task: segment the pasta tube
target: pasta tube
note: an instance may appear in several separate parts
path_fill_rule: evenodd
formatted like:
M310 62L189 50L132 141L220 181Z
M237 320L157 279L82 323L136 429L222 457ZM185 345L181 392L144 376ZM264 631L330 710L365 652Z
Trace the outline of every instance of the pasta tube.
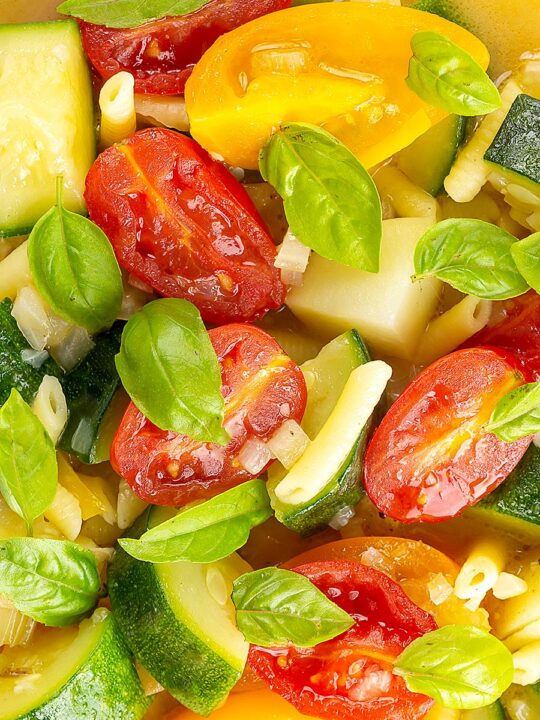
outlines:
M521 685L529 685L540 681L540 640L523 647L513 654L514 670L514 683Z
M7 298L14 300L20 289L31 284L32 280L29 265L27 253L27 242L25 241L0 262L0 300Z
M184 97L135 94L135 107L137 115L142 122L154 126L161 126L178 130L182 132L188 132L190 127L189 123L189 119L186 111Z
M135 132L136 128L136 115L134 93L134 78L129 72L119 72L107 80L100 91L99 102L101 113L100 142L102 149L121 141Z
M67 490L59 483L54 500L44 514L45 518L52 524L69 540L75 540L79 534L82 526L82 517L80 505L77 499Z
M479 541L473 548L468 558L463 565L455 581L454 590L456 596L461 599L469 601L471 608L474 604L477 608L489 590L493 588L506 565L508 557L508 551L506 543L493 539Z
M437 200L424 190L413 183L397 168L390 165L382 166L375 174L373 178L382 199L388 199L399 217L425 217L436 221L439 214L439 206Z
M66 400L62 387L58 379L52 376L47 375L43 378L33 403L33 411L47 431L55 445L58 441L65 427L68 417L68 412Z

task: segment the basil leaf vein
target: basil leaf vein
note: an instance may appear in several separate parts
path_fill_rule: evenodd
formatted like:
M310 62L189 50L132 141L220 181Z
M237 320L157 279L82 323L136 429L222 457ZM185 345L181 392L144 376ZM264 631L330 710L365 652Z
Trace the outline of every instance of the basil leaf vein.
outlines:
M0 593L6 595L19 611L39 622L49 626L62 626L74 623L95 606L100 588L100 580L95 556L89 551L74 543L66 541L29 538L11 538L0 542Z
M316 126L305 123L292 123L283 126L269 140L261 151L259 164L261 174L277 191L283 199L286 217L292 232L301 242L324 257L354 267L377 273L379 267L379 255L382 230L382 215L380 199L372 178L349 149L329 133Z
M517 241L512 245L511 252L515 263L519 271L526 281L535 291L540 293L540 232L537 232L522 240Z
M487 706L496 701L511 684L514 672L512 655L499 639L474 626L449 625L421 636L408 645L398 658L394 667L394 673L402 677L410 691L426 694L447 708L458 709L473 709Z
M111 325L118 315L122 302L123 290L120 270L110 242L101 229L86 217L67 211L62 204L62 183L60 178L57 187L57 204L41 217L34 227L28 239L28 257L32 277L39 291L54 311L63 318L92 332L97 332Z
M53 500L57 489L58 472L55 448L49 434L16 389L12 389L9 397L0 410L0 491L9 507L26 521L29 528L33 521L46 510Z
M478 63L468 53L444 36L434 32L417 32L411 40L412 57L409 63L409 73L406 81L408 86L423 100L431 105L444 109L448 112L466 116L486 114L495 110L502 105L498 90Z
M425 233L417 244L414 260L416 274L413 279L434 275L462 292L484 299L500 300L514 297L524 293L530 288L519 272L512 257L511 249L516 241L512 235L503 229L490 223L474 219L456 218L445 220L436 224Z
M520 386L502 398L497 404L493 411L485 430L494 434L500 439L506 442L513 442L533 434L540 432L540 381Z
M115 359L118 372L124 387L139 410L153 423L162 429L184 434L198 441L226 444L229 438L223 427L224 400L220 390L221 378L218 360L199 312L191 303L180 299L166 298L151 302L130 318L123 330L120 352Z
M249 642L268 647L284 645L291 643L299 647L311 647L341 634L354 625L354 619L347 613L330 600L304 576L289 570L277 568L265 568L241 575L234 583L232 597L236 607L238 627Z
M131 28L165 17L175 17L193 13L208 4L211 0L146 0L142 2L138 0L67 0L57 7L57 11L66 15L70 15L94 24L115 28Z
M259 478L242 484L207 501L181 511L174 517L144 533L139 539L123 538L119 539L120 546L131 555L140 560L155 563L186 561L198 563L211 563L226 557L246 543L251 529L267 520L272 514L270 503L265 483Z

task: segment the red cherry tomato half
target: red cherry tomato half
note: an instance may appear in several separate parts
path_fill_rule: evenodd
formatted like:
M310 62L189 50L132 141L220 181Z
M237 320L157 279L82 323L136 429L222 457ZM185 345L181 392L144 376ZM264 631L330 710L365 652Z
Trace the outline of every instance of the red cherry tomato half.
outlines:
M289 418L300 422L305 408L307 395L304 378L300 369L281 349L277 342L261 329L248 325L234 324L210 330L209 335L219 361L222 378L222 393L225 399L225 426L232 438L227 446L197 442L186 436L164 431L156 427L131 403L126 412L114 439L111 450L111 462L115 470L126 480L137 495L147 502L160 505L179 506L197 499L211 497L254 477L238 463L238 455L245 443L252 438L269 439Z
M245 190L221 163L215 161L190 138L169 130L152 128L138 132L122 143L109 148L98 157L87 176L85 197L91 219L104 230L112 244L120 265L164 296L185 298L195 304L206 322L214 324L252 320L283 304L285 291L274 263L276 249L269 234Z
M381 512L401 522L435 522L459 515L466 507L474 504L500 484L517 464L530 443L530 437L507 444L483 429L499 399L526 381L512 356L505 352L487 348L458 350L438 360L417 376L392 406L371 439L365 458L364 481L368 495Z
M492 319L489 325L471 338L464 346L469 347L485 345L503 348L515 354L523 368L532 374L535 380L540 381L540 294L532 291L524 295L502 302L496 303Z
M258 0L252 3L241 0L212 0L197 11L186 16L165 18L130 29L115 29L84 22L80 23L84 50L94 68L101 77L106 79L121 71L130 72L135 78L135 92L142 93L173 95L183 93L186 80L191 73L193 67L219 36L239 26L268 13L289 7L292 0Z
M341 560L316 562L296 567L294 571L306 576L330 599L353 616L356 622L352 628L338 637L310 648L283 647L268 648L252 645L248 657L249 665L270 687L294 705L302 714L335 720L418 720L426 714L433 703L431 699L423 695L410 692L402 679L392 674L393 662L412 641L437 627L433 618L411 601L397 583L381 572L355 562Z

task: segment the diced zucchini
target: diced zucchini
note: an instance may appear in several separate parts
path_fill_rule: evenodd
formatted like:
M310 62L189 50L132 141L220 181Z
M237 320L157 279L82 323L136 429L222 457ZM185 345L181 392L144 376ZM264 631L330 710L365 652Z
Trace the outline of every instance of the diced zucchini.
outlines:
M456 157L459 147L464 140L466 123L465 118L457 115L451 115L431 128L406 148L399 152L396 156L397 165L409 178L414 183L435 197L442 192L444 185L444 180L448 174Z
M379 273L371 273L348 267L312 254L302 286L293 288L288 294L287 305L307 327L329 339L356 327L370 348L381 354L407 359L412 359L422 335L435 312L442 283L433 277L413 283L411 277L414 273L414 253L418 240L432 223L427 218L397 218L383 221L383 229Z
M506 720L506 716L502 704L498 701L488 706L471 710L464 710L461 714L460 720Z
M118 548L109 568L108 585L113 611L128 644L139 661L166 690L188 708L205 716L222 703L241 676L245 665L249 646L236 626L234 607L230 598L234 579L252 568L236 554L218 562L205 565L183 562L154 565L137 560ZM157 524L171 515L165 508L153 508L136 522L130 535L137 536L150 526Z
M540 683L527 686L512 685L503 696L502 701L505 710L510 720L538 720L540 717Z
M131 656L120 635L115 619L105 608L99 608L90 619L83 621L80 626L58 629L41 629L30 645L7 649L0 655L0 696L2 700L2 720L112 720L140 720L149 706L149 700L145 697L133 665Z
M0 236L26 234L41 216L54 205L56 177L62 175L64 183L64 206L75 212L85 212L83 193L86 175L95 157L95 129L91 77L83 51L77 23L71 20L52 22L0 26L0 147L2 160L0 164Z

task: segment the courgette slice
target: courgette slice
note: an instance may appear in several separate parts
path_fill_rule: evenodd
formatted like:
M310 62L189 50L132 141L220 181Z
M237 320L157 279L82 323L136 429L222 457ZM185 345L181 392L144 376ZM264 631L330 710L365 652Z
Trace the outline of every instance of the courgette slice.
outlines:
M460 720L506 720L506 716L502 704L498 701L486 707L469 710L464 710L461 714Z
M7 649L0 655L0 696L2 700L1 720L112 720L140 720L150 704L143 692L133 665L131 656L118 630L115 619L105 608L99 608L90 619L83 621L80 626L58 629L41 629L30 645Z
M512 685L502 697L502 703L506 712L510 720L538 720L540 717L540 683L526 686Z
M183 562L154 565L136 560L118 547L109 568L108 585L113 611L128 645L142 665L170 694L193 711L206 716L225 700L229 692L242 675L249 646L236 626L234 607L230 598L233 580L252 568L236 554L218 562L205 565ZM129 534L134 537L171 516L169 509L153 507L139 519Z
M82 47L77 23L71 20L0 26L0 143L2 159L0 166L0 236L27 234L40 217L55 204L56 176L64 177L64 207L75 212L85 212L83 194L86 175L95 157L95 127L91 78Z
M434 197L441 193L444 187L444 180L450 171L457 154L459 148L465 137L466 119L457 115L451 115L435 125L396 155L397 166L406 174L409 179Z

